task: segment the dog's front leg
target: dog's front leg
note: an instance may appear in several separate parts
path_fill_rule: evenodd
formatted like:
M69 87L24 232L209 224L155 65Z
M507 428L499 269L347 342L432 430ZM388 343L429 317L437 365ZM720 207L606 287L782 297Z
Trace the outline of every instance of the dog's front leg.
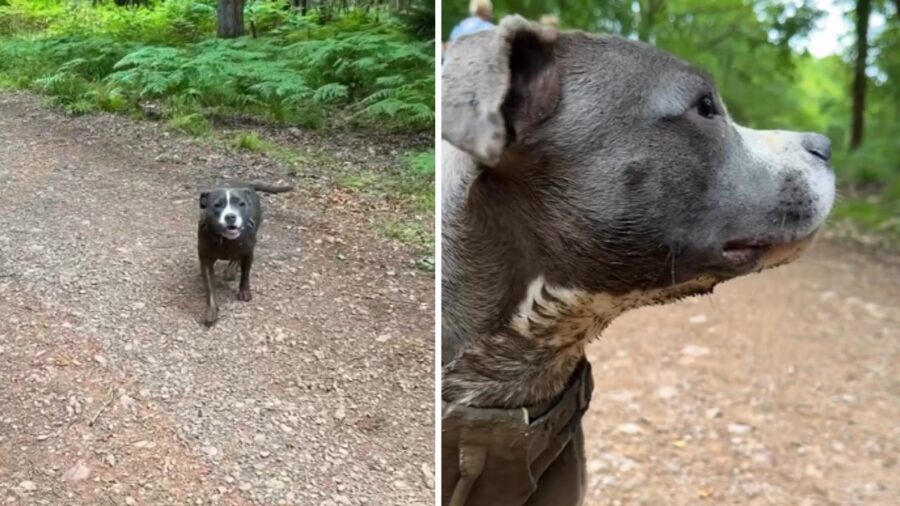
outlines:
M218 305L215 297L214 274L214 268L215 260L203 259L201 258L200 262L201 266L201 273L207 297L207 304L204 321L207 326L213 325L216 321L218 317Z
M241 277L239 286L239 290L236 298L241 301L250 301L252 297L250 286L250 271L253 260L253 254L242 256L241 259Z

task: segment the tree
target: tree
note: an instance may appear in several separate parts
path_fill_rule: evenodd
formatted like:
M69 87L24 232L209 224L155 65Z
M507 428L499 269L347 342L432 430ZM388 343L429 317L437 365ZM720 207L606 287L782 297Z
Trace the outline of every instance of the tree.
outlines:
M868 51L868 31L871 8L871 0L858 0L856 8L856 55L854 69L854 80L852 90L852 110L850 148L854 149L860 146L863 140L866 86L867 81L866 70Z
M244 0L218 0L218 28L217 33L219 38L234 38L242 36L244 32L243 12L244 8Z
M651 34L657 19L665 6L665 0L645 0L638 3L639 15L638 34L639 40L646 42L650 42Z
M301 14L305 16L308 11L308 0L291 0L291 6L295 9L300 10Z

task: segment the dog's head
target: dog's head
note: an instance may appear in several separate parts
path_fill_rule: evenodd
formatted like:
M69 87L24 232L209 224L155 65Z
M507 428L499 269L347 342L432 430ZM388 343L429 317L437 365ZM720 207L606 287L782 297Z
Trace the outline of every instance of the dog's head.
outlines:
M199 202L201 213L201 222L215 234L230 240L238 239L243 234L253 227L252 218L252 209L253 203L249 189L233 188L224 188L201 192Z
M495 29L461 39L449 50L443 74L443 137L479 164L480 204L515 210L534 236L526 238L540 249L540 270L560 284L596 291L619 292L668 286L702 278L721 280L791 261L807 246L828 215L834 198L834 176L829 167L830 143L826 137L812 133L752 130L733 123L711 79L685 62L645 44L614 37L559 31L510 16Z

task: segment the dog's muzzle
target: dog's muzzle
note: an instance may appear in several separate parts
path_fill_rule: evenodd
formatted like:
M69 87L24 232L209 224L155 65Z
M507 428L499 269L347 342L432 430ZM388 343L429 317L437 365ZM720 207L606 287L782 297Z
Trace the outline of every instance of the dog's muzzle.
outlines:
M241 230L238 228L225 228L220 234L227 239L233 240L239 238L241 234Z

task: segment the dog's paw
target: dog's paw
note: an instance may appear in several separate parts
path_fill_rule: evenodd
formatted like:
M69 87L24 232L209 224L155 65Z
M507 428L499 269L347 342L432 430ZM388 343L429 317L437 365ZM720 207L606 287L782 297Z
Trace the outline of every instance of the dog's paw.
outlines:
M249 301L252 299L252 295L251 290L247 289L245 290L239 290L237 294L237 299L240 301Z
M211 327L218 319L218 307L208 307L206 311L204 319L204 323L207 327Z

